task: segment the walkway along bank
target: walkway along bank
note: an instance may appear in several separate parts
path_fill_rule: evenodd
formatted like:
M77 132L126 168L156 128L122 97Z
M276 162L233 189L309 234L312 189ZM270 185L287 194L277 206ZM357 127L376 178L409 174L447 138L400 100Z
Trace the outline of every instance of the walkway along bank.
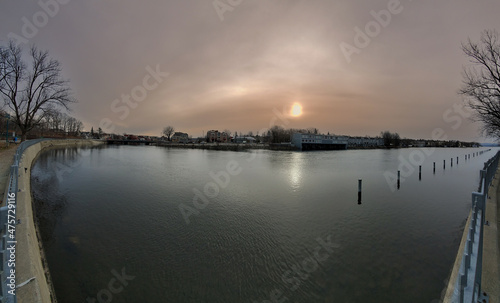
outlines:
M43 303L56 302L55 296L50 285L50 277L37 227L34 222L30 184L30 178L32 165L43 150L55 148L82 147L89 147L105 144L101 141L91 140L65 140L37 139L21 143L16 152L10 174L0 211L0 255L2 259L0 263L2 280L0 287L0 302L14 303L19 302L39 302Z

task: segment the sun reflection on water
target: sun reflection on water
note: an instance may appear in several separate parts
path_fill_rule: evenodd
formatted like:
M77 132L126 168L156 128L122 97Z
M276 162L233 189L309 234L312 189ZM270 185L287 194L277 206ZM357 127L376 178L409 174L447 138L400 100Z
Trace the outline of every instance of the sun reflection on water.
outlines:
M288 175L290 184L294 191L295 191L301 187L302 179L302 173L304 162L304 160L303 153L298 152L294 152L291 157L291 162L290 163Z

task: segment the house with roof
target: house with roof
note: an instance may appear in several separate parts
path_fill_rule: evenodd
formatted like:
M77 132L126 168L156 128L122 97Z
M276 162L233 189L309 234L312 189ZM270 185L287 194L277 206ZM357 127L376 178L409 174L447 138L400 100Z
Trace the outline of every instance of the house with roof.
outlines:
M187 133L179 132L175 132L171 138L172 143L173 142L180 143L188 143L189 139L189 135Z

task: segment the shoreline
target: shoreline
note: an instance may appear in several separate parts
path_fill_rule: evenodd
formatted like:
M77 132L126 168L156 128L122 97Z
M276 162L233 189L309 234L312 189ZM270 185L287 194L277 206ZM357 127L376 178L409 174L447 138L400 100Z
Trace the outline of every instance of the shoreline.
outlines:
M261 150L290 151L306 152L313 151L353 150L381 150L404 149L423 149L427 148L429 149L434 148L438 149L443 148L455 148L459 149L464 148L481 148L481 146L477 147L467 147L463 146L459 147L437 146L422 147L414 146L387 147L383 146L349 146L345 149L326 149L302 150L290 144L268 143L257 144L233 143L178 143L168 142L146 141L135 141L131 142L123 141L118 142L111 140L113 141L103 141L107 145L124 145L147 146L151 145L155 146L171 148L188 149L202 149L209 150L232 151L242 151L254 149Z
M104 143L96 140L47 140L35 144L27 148L22 155L19 164L19 172L18 185L19 191L17 197L17 218L21 220L21 224L17 225L16 233L18 244L16 269L16 285L32 279L32 281L17 289L16 296L19 302L57 302L56 295L51 280L50 273L34 213L35 209L33 203L30 180L32 167L42 152L51 149L74 147L93 146L98 146Z

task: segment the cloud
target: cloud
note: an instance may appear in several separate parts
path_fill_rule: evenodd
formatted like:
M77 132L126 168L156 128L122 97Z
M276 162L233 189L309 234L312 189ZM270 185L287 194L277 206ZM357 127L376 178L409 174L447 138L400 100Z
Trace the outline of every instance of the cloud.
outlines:
M211 128L255 131L268 126L274 109L300 102L304 108L304 115L291 121L293 127L317 127L321 130L357 135L376 135L382 130L398 131L402 135L430 138L430 129L443 125L442 112L461 99L455 94L461 84L460 70L466 61L460 50L460 43L470 37L476 40L483 29L495 28L500 4L496 1L454 2L452 10L448 2L430 2L400 1L405 10L393 16L390 24L359 54L353 55L351 64L347 63L339 47L341 42L353 43L355 27L362 27L374 18L369 13L386 8L388 1L379 0L361 3L349 1L244 1L232 11L225 13L222 23L211 2L114 0L108 1L70 1L32 40L60 61L80 102L72 113L85 122L86 128L96 127L101 119L107 117L114 121L121 132L158 134L166 123L195 134ZM111 102L141 83L146 67L158 65L171 75L122 121L110 108ZM0 3L0 38L3 43L9 32L20 33L23 15L29 17L40 8L36 3L9 1ZM452 135L458 139L475 139L477 125L467 124Z

